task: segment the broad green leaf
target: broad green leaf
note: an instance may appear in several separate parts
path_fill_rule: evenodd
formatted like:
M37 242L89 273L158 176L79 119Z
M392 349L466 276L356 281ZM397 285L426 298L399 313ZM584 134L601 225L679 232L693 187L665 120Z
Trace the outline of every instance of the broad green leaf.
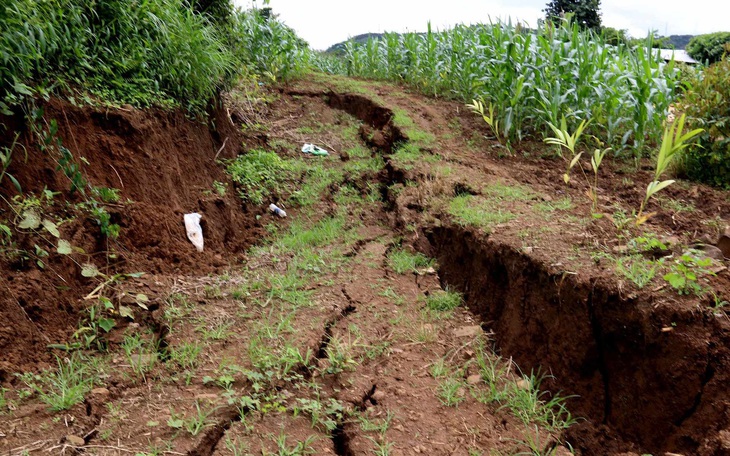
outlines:
M42 222L43 227L53 236L57 238L59 238L60 237L60 233L55 223L48 219L43 219Z
M100 295L99 300L102 304L105 310L110 310L114 308L114 306L110 299Z
M149 298L144 294L141 293L137 294L135 298L137 305L146 310L149 310L146 304L149 300Z
M650 197L661 190L667 187L675 182L674 180L668 180L660 182L656 181L651 182L647 188L647 195Z
M134 320L134 315L133 311L130 307L122 305L120 305L119 308L119 315L122 317L129 318L133 320Z
M100 318L98 321L99 327L101 327L104 331L108 333L116 324L116 320L109 318Z
M581 153L576 154L571 161L569 167L569 169L572 169L578 162L583 153L584 152L579 152Z
M182 419L172 418L172 417L168 419L167 424L170 427L176 429L182 429L184 422Z
M74 251L70 242L64 239L59 239L58 241L57 252L62 255L69 255Z
M10 180L13 184L17 191L22 194L22 187L14 176L10 174L6 174L6 175Z

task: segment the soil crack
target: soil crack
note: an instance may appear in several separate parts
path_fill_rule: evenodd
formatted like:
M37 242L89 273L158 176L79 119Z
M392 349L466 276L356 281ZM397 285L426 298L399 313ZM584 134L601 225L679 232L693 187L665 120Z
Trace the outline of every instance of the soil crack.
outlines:
M234 423L241 420L241 410L235 406L229 406L220 413L217 422L204 435L198 444L186 454L189 456L209 456L213 455L219 442L222 440L226 433Z
M603 332L600 322L596 315L594 299L595 285L595 281L592 281L590 292L587 298L587 305L592 333L596 347L597 353L597 368L600 374L603 385L604 393L604 407L602 423L607 424L611 411L611 400L612 402L610 387L609 375L605 360L605 354Z
M327 357L327 350L333 335L332 328L342 320L357 310L355 303L351 296L346 291L345 287L340 288L344 296L347 300L349 304L342 308L339 313L325 323L323 334L321 338L315 355L317 359L323 359Z

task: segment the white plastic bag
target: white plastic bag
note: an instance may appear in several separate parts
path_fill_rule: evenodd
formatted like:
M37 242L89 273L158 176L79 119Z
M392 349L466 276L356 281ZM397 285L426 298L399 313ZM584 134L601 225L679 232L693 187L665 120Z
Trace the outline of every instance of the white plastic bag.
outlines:
M184 221L187 233L188 238L198 251L202 252L204 248L204 241L203 236L202 229L200 225L201 215L197 213L184 214Z

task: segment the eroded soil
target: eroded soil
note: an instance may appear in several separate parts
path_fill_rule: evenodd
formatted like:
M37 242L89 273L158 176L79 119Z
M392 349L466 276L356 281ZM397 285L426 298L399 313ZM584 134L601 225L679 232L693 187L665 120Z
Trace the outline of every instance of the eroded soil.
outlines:
M721 258L698 281L705 293L680 295L657 273L641 290L615 267L643 235L662 241L663 269L695 242L716 243L730 209L724 192L679 182L651 205L659 213L640 229L622 219L639 205L652 171L619 162L603 169L598 188L600 218L593 218L581 179L563 184L564 163L542 144L524 142L507 158L504 147L484 137L486 126L456 103L425 98L396 87L318 76L270 91L268 105L249 113L232 102L214 113L214 127L165 112L81 109L55 100L45 110L59 121L62 142L88 159L88 179L96 185L120 188L123 202L111 208L123 234L109 246L91 221L58 201L44 210L70 219L60 225L61 236L88 253L65 256L50 253L42 270L35 262L5 259L2 308L0 381L7 389L0 404L0 453L79 452L94 454L503 454L730 454L727 436L728 319L720 304L727 293L728 273ZM262 206L242 204L218 159L256 148L266 148L306 167L268 200L286 208L287 219L276 218ZM46 346L74 342L73 332L88 322L86 297L103 279L83 277L80 266L91 254L106 274L144 271L146 275L108 283L101 293L133 309L135 319L114 315L116 327L104 337L109 352L84 349L75 354ZM85 400L67 410L52 412L40 392L54 391L47 374L14 376L58 365L82 370ZM26 192L63 191L69 186L50 159L34 147L26 131L30 173L14 170ZM206 251L198 254L186 238L181 214L195 211L203 214ZM298 149L307 141L331 150L328 157L303 156ZM17 242L26 249L46 240L27 232ZM146 310L129 300L139 292L149 297Z

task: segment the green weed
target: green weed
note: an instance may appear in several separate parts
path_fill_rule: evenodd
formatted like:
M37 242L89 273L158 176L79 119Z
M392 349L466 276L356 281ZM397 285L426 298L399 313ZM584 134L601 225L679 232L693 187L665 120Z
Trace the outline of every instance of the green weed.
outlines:
M427 308L437 311L449 311L454 309L462 303L462 294L445 290L443 291L439 291L429 294L426 298L426 304Z
M57 370L45 370L40 374L27 373L19 378L34 392L38 394L40 400L50 406L52 411L66 410L83 401L86 394L90 391L97 380L87 360L80 355L74 353L71 357L63 359L57 357Z
M617 272L618 272L630 280L640 289L642 288L652 281L659 266L657 262L649 260L640 255L632 255L634 256L622 257L616 261Z
M498 224L506 223L517 218L513 213L501 209L491 201L469 195L462 195L454 198L449 205L449 213L454 216L459 224L480 227L490 234L493 227Z
M289 173L292 169L292 165L279 157L276 153L257 149L244 154L227 164L227 170L233 181L239 188L239 196L245 201L249 201L257 205L263 204L264 200L276 191L280 191L280 187L285 183Z
M419 252L415 253L415 254L403 249L397 249L390 252L388 256L388 261L390 266L396 273L400 274L413 273L434 266L434 260L427 257Z

